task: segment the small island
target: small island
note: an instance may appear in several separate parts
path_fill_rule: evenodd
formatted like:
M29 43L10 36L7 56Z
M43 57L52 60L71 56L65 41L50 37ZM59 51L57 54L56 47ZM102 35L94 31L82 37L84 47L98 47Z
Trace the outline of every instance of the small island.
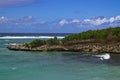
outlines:
M99 30L88 30L88 31L76 34L74 34L67 36L64 38L60 40L55 37L53 39L43 40L38 39L34 40L31 42L21 44L11 45L10 45L6 47L10 50L23 51L65 51L82 52L89 52L106 53L118 53L119 55L120 51L120 27L113 27L115 28L110 28Z

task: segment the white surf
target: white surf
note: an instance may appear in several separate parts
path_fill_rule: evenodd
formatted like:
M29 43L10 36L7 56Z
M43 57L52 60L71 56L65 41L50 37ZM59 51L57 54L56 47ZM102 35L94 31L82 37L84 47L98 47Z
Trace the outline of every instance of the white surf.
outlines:
M102 60L106 60L110 59L110 54L106 53L107 54L99 55L93 55L96 57L100 58Z
M0 39L47 39L54 38L54 36L3 36L5 37L0 37ZM57 36L58 39L60 39L64 38L64 36Z

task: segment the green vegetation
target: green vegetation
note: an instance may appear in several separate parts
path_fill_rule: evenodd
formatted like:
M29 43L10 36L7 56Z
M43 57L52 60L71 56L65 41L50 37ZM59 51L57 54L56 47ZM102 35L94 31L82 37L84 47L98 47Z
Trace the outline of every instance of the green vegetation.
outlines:
M49 45L59 45L60 43L60 42L57 38L57 37L52 38L54 39L50 39L46 40L46 44Z
M30 48L36 47L47 44L48 45L59 45L60 43L60 42L57 38L57 37L52 38L54 39L49 39L45 41L46 40L42 40L38 39L34 40L33 41L29 43L25 43L24 46Z
M30 47L30 48L39 46L44 45L58 45L62 43L63 44L69 42L85 41L89 41L93 40L97 41L101 41L105 42L105 41L109 42L114 41L118 41L116 42L120 41L120 27L116 27L114 28L110 28L99 30L88 30L88 31L77 34L74 34L67 36L64 38L60 40L57 39L57 37L55 37L52 39L45 40L41 40L37 39L38 40L33 40L33 41L29 43L25 43L24 46L26 47Z
M45 41L43 40L35 39L37 40L33 40L33 41L29 43L25 43L24 46L27 47L33 48L34 47L40 46L45 44Z
M120 27L116 27L114 28L110 28L99 30L91 30L77 34L73 34L66 37L61 40L64 44L65 43L71 41L73 42L74 41L90 40L94 40L105 41L120 41Z

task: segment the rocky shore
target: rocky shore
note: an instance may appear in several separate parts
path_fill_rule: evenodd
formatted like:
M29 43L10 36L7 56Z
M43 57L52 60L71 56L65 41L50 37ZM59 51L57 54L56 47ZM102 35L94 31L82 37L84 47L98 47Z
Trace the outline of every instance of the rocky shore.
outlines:
M90 43L84 42L79 42L77 43L71 43L73 44L69 43L71 44L57 45L43 45L36 47L30 48L29 46L29 48L24 46L24 45L21 44L17 45L18 44L14 45L10 45L6 47L10 50L23 51L66 51L81 52L90 52L105 53L120 53L120 42L116 43L106 43L108 44L93 42L88 42Z

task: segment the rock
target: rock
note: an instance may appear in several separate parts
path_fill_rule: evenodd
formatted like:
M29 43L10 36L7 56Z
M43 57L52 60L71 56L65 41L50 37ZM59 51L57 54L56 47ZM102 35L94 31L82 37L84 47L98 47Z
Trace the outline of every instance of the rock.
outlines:
M32 48L25 47L24 45L16 45L18 44L14 45L11 45L7 46L8 49L13 50L30 51L72 51L87 52L97 52L104 53L102 52L113 53L120 53L120 41L119 43L109 44L95 43L84 43L80 44L82 43L77 44L73 44L69 45L71 44L67 45L44 45Z

